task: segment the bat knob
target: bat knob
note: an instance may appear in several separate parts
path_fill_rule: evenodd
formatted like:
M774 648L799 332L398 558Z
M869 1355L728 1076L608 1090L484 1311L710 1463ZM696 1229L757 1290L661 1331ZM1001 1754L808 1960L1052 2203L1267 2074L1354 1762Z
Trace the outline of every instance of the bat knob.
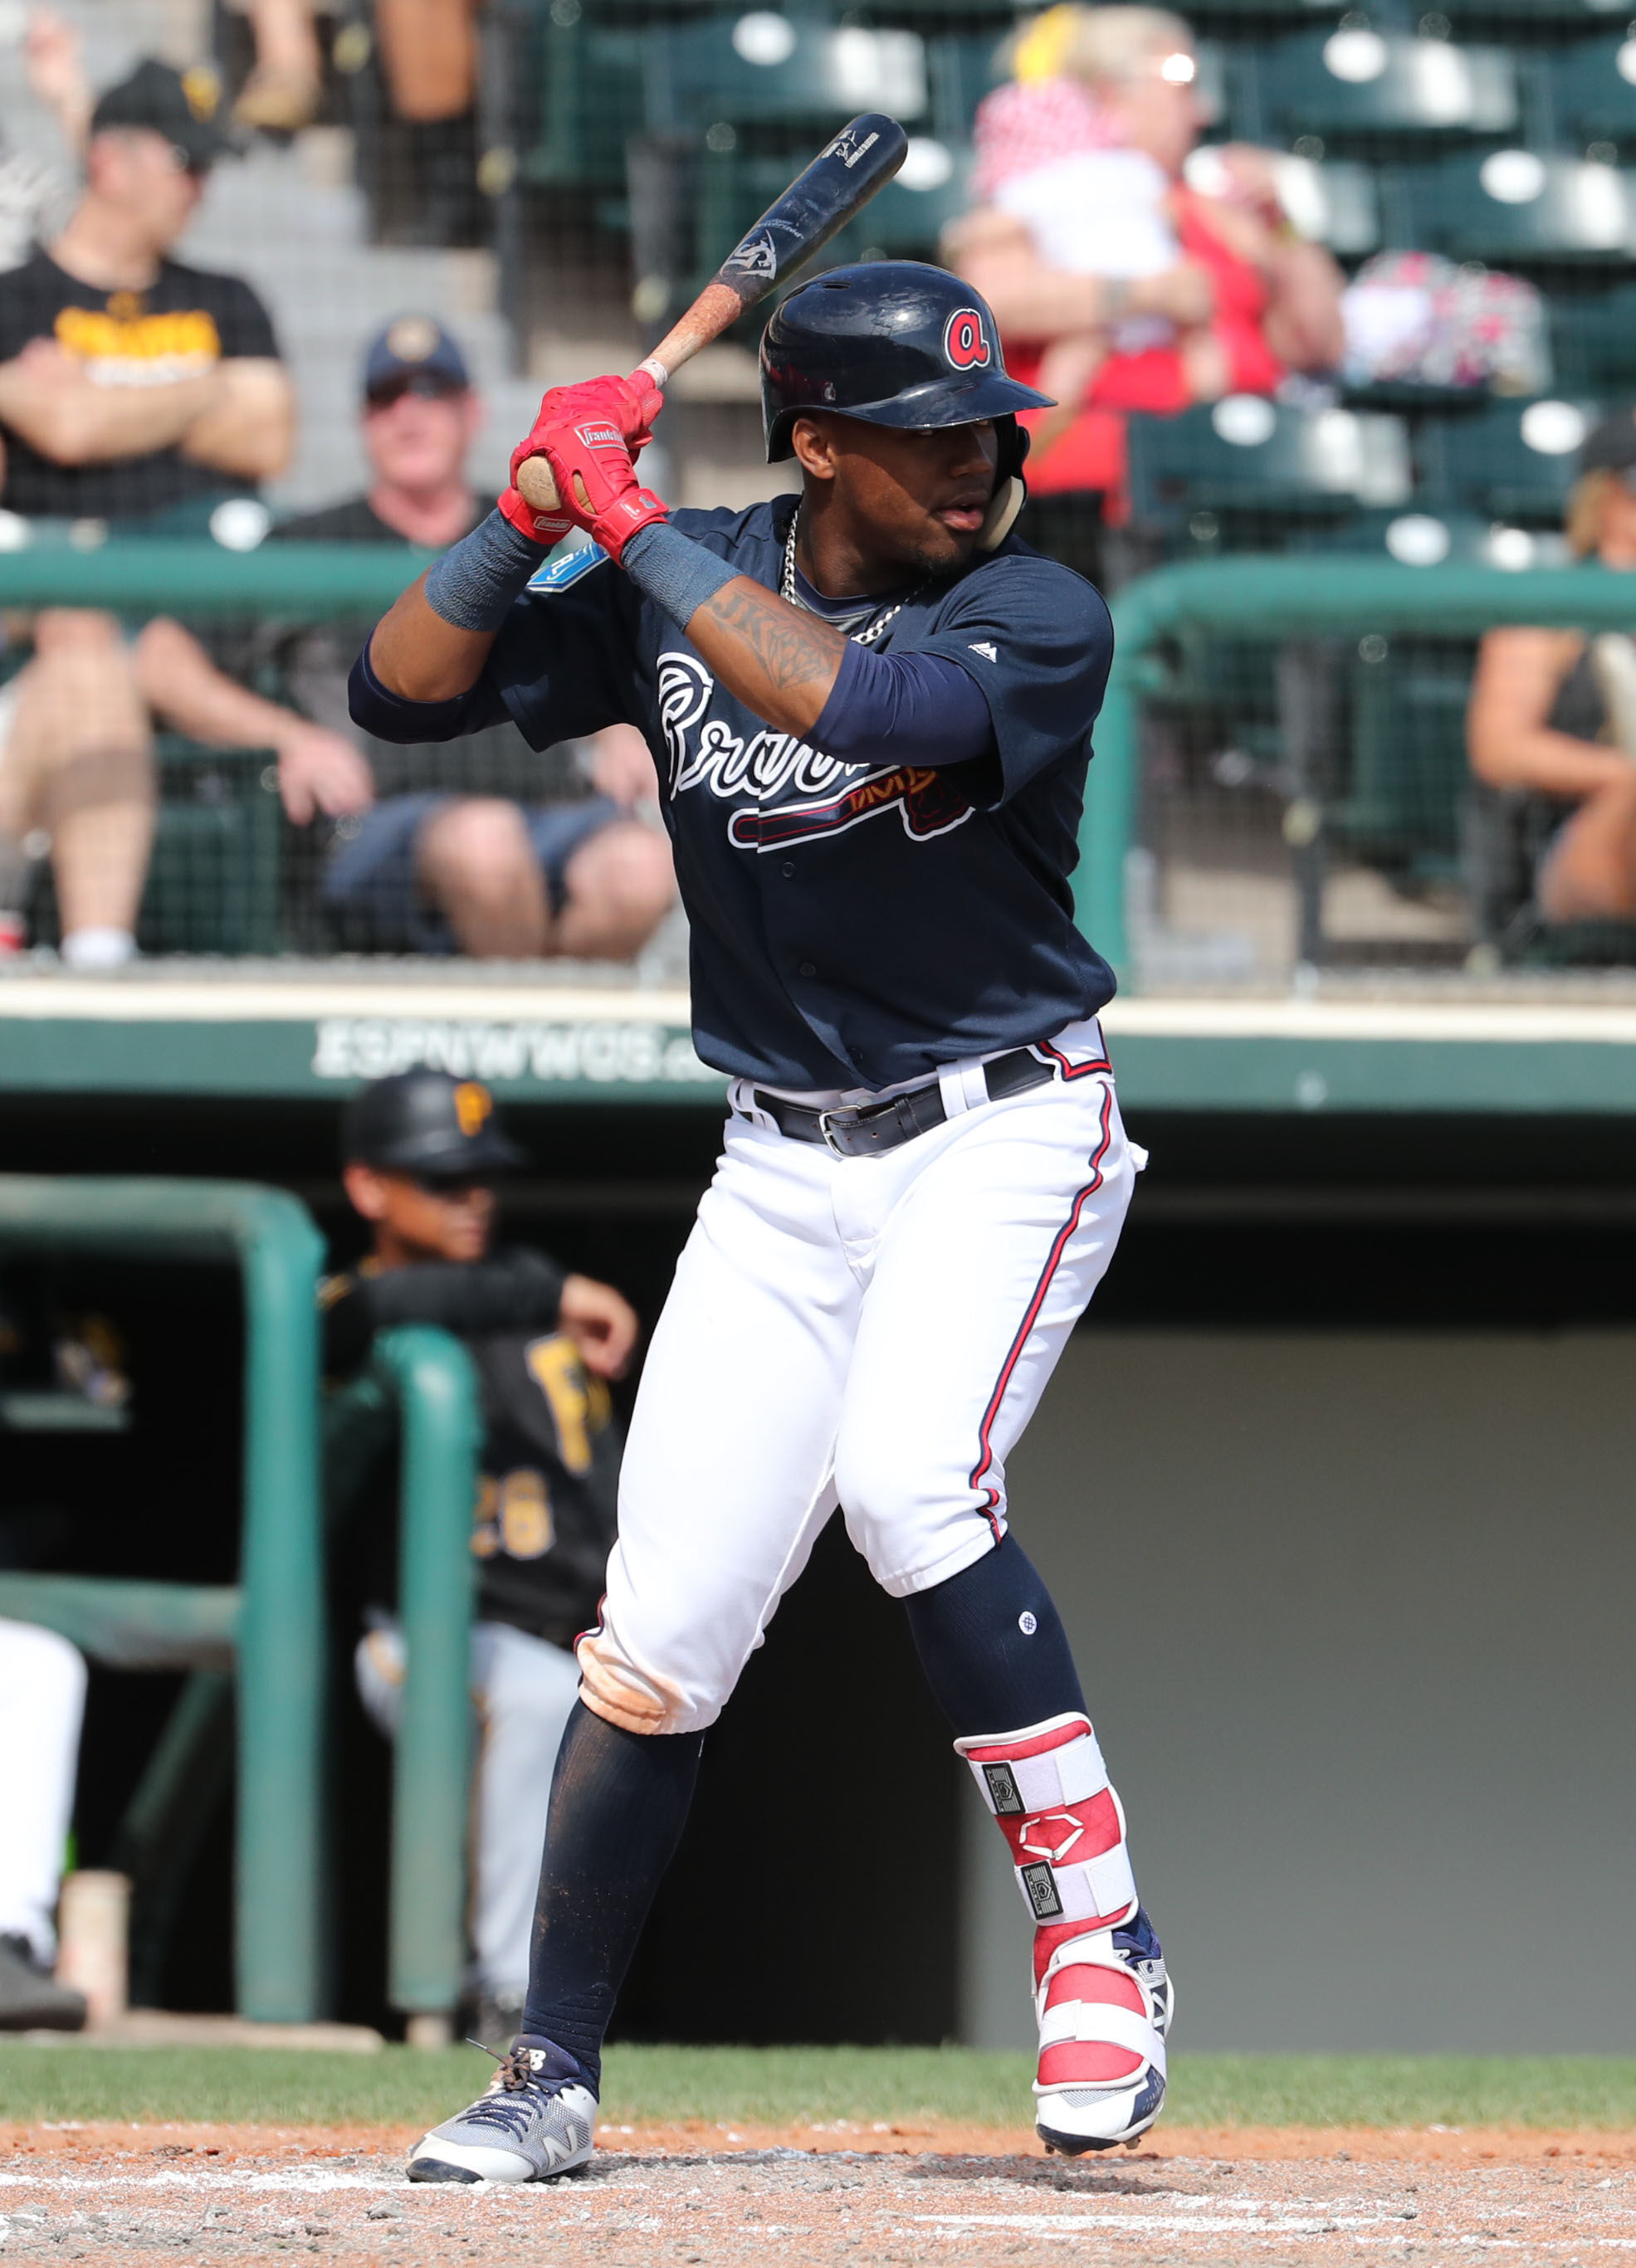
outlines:
M558 508L559 500L556 487L549 464L544 458L536 456L527 459L518 468L515 485L527 504L536 512L552 512Z

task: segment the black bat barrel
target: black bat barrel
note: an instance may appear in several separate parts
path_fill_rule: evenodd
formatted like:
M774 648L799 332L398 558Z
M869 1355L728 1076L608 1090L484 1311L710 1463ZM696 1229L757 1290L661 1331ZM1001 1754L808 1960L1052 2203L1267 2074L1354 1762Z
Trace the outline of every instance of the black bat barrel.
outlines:
M852 120L770 206L722 265L717 279L738 293L747 307L823 247L900 168L908 146L903 125L883 114L865 114Z

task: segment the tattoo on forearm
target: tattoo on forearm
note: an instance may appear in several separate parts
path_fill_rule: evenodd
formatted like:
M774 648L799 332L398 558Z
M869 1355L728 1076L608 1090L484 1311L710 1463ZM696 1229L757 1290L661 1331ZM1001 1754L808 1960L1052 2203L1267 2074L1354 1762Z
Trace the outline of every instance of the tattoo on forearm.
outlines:
M699 611L713 624L739 637L774 690L784 694L811 686L826 691L834 678L846 644L841 634L814 616L799 611L775 594L743 578L723 586Z

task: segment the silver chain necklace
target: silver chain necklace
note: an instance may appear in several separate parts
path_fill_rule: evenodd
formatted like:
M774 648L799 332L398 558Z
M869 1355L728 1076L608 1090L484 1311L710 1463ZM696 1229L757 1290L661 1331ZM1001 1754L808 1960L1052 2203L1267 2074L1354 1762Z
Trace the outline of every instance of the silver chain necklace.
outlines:
M800 510L792 516L785 547L780 585L780 596L784 600L806 611L811 611L799 597L796 585L796 551ZM860 630L850 633L852 641L863 646L873 646L907 601L899 601L891 606Z

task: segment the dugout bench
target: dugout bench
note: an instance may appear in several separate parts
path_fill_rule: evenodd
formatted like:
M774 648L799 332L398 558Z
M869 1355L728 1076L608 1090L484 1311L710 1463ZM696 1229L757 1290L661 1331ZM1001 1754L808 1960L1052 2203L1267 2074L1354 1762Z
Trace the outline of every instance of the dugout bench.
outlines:
M471 1596L470 1519L480 1436L474 1373L464 1348L444 1332L414 1328L382 1335L366 1372L320 1408L316 1289L323 1244L305 1208L287 1194L250 1184L182 1180L0 1175L0 1253L66 1251L142 1258L236 1261L243 1281L246 1336L241 1571L237 1586L186 1585L62 1573L0 1572L0 1616L54 1628L105 1668L188 1673L120 1826L113 1857L138 1885L132 1967L138 1989L156 1977L164 1940L210 1808L229 1771L231 1705L237 1688L236 1999L240 2013L261 2021L301 2022L321 2014L326 1996L324 1927L325 1518L343 1515L379 1451L401 1433L402 1609L410 1661L394 1772L387 1994L430 2043L445 2037L463 1970L464 1850L469 1736L467 1661Z

